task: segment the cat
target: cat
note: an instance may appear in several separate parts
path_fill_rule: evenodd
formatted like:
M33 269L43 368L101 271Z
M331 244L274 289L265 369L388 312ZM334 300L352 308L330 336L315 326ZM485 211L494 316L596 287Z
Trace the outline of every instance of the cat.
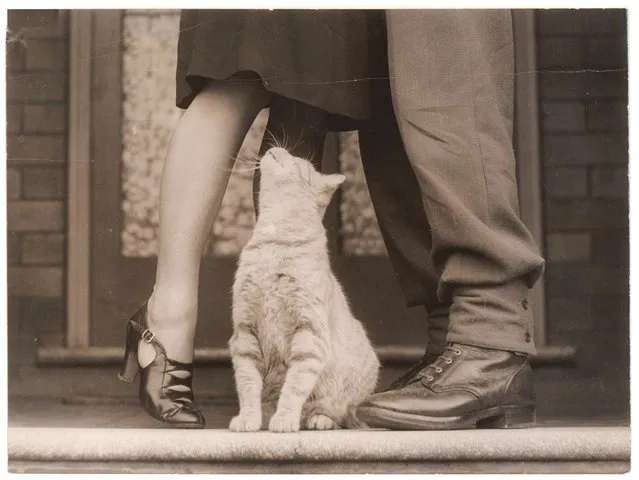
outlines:
M267 426L272 432L295 432L301 429L324 430L339 428L367 428L355 415L355 407L375 390L380 364L363 326L353 315L343 291L330 266L326 234L322 220L332 195L346 178L340 174L321 174L307 160L293 156L285 149L276 147L269 150L262 158L260 168L259 215L251 238L240 254L233 287L233 332L229 344L240 408L228 427L233 431L256 431Z

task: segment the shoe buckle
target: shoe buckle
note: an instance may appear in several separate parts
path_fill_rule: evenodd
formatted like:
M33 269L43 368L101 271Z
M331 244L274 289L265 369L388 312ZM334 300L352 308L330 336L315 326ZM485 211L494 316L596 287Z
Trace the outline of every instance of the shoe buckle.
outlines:
M147 343L151 343L155 336L155 334L148 329L147 329L142 332L142 339Z

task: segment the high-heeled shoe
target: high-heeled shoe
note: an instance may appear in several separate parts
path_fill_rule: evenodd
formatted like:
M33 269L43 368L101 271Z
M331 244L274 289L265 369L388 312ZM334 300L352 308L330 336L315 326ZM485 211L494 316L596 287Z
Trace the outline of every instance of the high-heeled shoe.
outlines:
M127 323L126 336L126 343L123 368L118 375L118 379L131 384L140 372L139 397L140 401L145 410L154 418L168 425L178 428L203 428L205 424L204 417L195 405L192 389L193 364L179 362L168 358L165 349L148 327L147 320L147 304L145 303L133 316ZM138 360L138 347L141 339L155 347L156 355L153 361L147 366L141 369Z

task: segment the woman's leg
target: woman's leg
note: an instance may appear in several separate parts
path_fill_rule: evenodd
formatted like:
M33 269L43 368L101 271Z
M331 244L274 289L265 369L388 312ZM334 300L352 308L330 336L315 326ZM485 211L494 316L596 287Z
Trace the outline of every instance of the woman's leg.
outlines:
M168 358L189 364L193 358L194 337L197 319L199 271L202 252L220 206L237 153L247 132L258 113L267 105L270 96L259 81L212 81L198 94L184 114L174 134L164 168L160 194L160 242L155 287L148 304L149 326L166 350ZM141 341L139 354L140 363L143 367L153 360L155 352L152 346Z

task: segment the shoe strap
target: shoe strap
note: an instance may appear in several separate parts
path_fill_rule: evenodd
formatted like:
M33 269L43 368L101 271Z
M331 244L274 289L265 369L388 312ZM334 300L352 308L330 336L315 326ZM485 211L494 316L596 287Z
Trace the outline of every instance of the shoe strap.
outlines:
M142 340L149 344L153 345L158 353L163 354L166 358L166 351L162 344L155 338L155 334L148 328L147 319L147 304L145 303L129 321L129 323L139 334Z
M184 363L172 360L167 358L165 373L169 375L170 379L170 384L165 386L165 391L168 398L174 402L188 408L194 407L194 402L192 386L193 367L193 363ZM187 373L185 376L179 375L179 373Z

